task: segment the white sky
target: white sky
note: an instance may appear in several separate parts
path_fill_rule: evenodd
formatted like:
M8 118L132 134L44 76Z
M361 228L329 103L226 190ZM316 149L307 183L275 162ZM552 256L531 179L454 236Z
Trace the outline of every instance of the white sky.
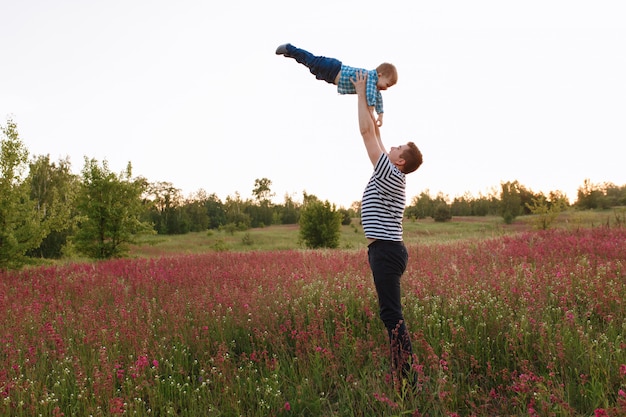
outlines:
M392 2L325 0L309 2L258 0L202 1L119 0L95 1L2 0L1 4L0 125L12 117L31 156L49 154L53 161L69 156L74 172L81 173L85 157L108 161L110 169L120 173L130 160L134 175L172 183L186 195L203 189L224 199L238 191L243 198L251 198L255 178L269 178L278 203L287 192L300 202L303 191L345 207L359 199L372 170L358 132L356 96L339 96L334 86L316 80L303 65L274 54L278 44L289 42L317 54L335 57L352 66L373 68L383 61L393 62L399 70L399 83L384 93L385 123L380 132L387 147L414 141L424 153L424 166L407 177L407 203L424 190L450 196L487 194L502 182L516 180L536 193L560 190L573 200L584 180L626 185L626 4L622 1L531 0L523 1L414 1Z

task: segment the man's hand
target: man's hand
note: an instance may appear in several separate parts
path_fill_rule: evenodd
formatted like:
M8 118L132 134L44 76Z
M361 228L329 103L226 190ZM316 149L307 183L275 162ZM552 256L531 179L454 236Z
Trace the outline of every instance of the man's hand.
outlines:
M356 78L352 78L350 79L355 88L357 95L361 96L366 94L366 89L367 73L362 71L357 71L356 74Z

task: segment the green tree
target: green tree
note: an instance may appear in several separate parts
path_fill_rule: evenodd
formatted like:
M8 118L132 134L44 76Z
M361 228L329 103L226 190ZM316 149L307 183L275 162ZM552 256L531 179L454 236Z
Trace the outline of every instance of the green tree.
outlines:
M595 209L601 207L601 200L604 194L603 190L599 185L591 183L590 179L585 179L583 185L577 189L577 199L576 206L582 209Z
M208 195L204 202L204 206L209 218L209 223L208 225L209 229L217 229L227 223L227 218L225 209L224 205L219 198L215 193Z
M77 200L77 206L80 216L77 232L73 240L78 251L92 258L103 259L124 256L128 251L128 245L135 242L136 234L153 230L151 226L139 219L143 209L141 196L145 185L144 181L133 181L130 162L125 171L117 175L110 171L106 159L100 167L97 160L85 158L85 165L82 172L82 181Z
M237 191L234 196L227 196L224 206L224 208L226 215L226 222L224 226L229 230L238 230L243 231L249 229L251 226L251 219L249 214L245 210L250 203L243 201L239 193Z
M405 211L405 216L418 219L423 219L432 216L434 212L434 206L435 204L429 193L429 190L425 190L418 196L413 197L412 203Z
M300 239L309 248L337 248L339 244L340 230L342 218L341 214L337 211L335 205L331 205L328 201L322 202L313 196L305 196L305 202L302 209L299 222L300 230Z
M58 164L50 161L50 156L46 155L37 157L30 162L28 180L30 187L30 195L42 220L42 225L47 233L40 245L26 253L30 256L46 258L60 258L64 247L73 231L76 220L75 200L79 184L79 180L77 176L71 173L71 167L69 159L59 160Z
M2 137L0 141L0 268L6 269L22 267L27 261L26 252L39 246L45 235L45 230L41 223L42 217L36 209L34 202L30 198L30 191L28 182L24 178L23 174L27 166L28 152L19 137L16 124L10 118L5 126L1 126Z
M184 228L180 226L181 218L181 209L182 203L181 190L177 188L170 182L155 182L147 184L144 195L147 201L149 201L150 220L154 225L154 227L159 234L180 234Z
M294 201L292 197L287 193L286 193L284 197L284 204L277 206L280 223L283 224L294 224L298 223L300 214L300 208L298 203Z
M544 196L541 194L535 194L530 190L523 186L524 185L517 184L517 187L519 194L521 208L520 206L520 214L532 214L528 206L532 204L533 200L539 199Z
M501 183L500 213L506 224L511 224L516 217L520 215L522 208L521 203L520 187L518 181Z
M485 196L481 193L479 193L479 196L473 200L471 204L472 210L472 214L476 216L485 216L489 214L497 214L499 207L499 200L495 194L489 196Z
M350 225L352 221L353 214L354 214L351 210L343 208L339 208L338 211L341 216L341 225Z
M465 193L463 196L459 197L459 196L455 197L450 207L450 215L461 216L468 216L472 215L472 203L473 199L469 193Z
M547 199L542 193L540 196L533 199L531 204L526 203L528 209L535 217L535 227L542 230L547 230L555 219L556 219L561 211L566 207L564 199L555 194L553 194L555 198L552 201Z
M271 190L272 181L266 178L260 179L255 179L255 183L253 191L253 196L254 194L256 200L260 203L269 202L270 198L274 196Z
M608 191L614 200L614 206L626 206L626 184L625 184L621 186L615 186L611 188L612 189Z
M359 217L360 219L361 213L361 203L363 203L359 200L355 201L354 200L350 206L350 209L354 214L355 217Z
M254 188L252 192L255 197L256 204L246 204L244 211L250 216L251 222L251 227L263 227L267 225L271 225L274 221L274 212L270 198L275 195L271 191L271 180L265 178L260 179L256 179Z
M621 187L609 182L604 184L605 194L608 206L611 207L626 205L626 186Z
M189 221L189 228L191 232L206 231L209 226L209 216L207 211L205 208L205 203L209 197L205 191L202 189L186 200L183 209Z
M260 227L264 227L273 224L274 220L274 213L273 208L264 203L259 204L248 200L244 206L244 212L250 220L250 226L255 228Z

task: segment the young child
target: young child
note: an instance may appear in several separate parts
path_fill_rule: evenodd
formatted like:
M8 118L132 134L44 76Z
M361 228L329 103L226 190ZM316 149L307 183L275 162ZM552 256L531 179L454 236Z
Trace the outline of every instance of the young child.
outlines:
M288 43L279 46L276 50L276 54L295 59L299 63L305 65L318 80L323 80L329 83L337 85L337 90L339 94L357 94L351 79L355 77L357 72L362 71L367 73L366 97L368 106L376 111L378 116L375 120L377 126L382 126L384 109L381 91L393 86L397 83L397 71L394 65L387 63L382 63L374 70L366 70L345 65L339 60L322 56L316 56L305 50L296 47Z

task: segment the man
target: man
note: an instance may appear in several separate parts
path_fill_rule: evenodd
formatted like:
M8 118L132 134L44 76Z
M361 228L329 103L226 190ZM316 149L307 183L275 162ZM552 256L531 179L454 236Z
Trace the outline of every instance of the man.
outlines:
M406 200L405 183L405 175L414 171L422 164L422 154L413 142L396 147L392 147L388 153L382 143L379 130L375 122L373 114L366 101L366 74L360 71L352 81L358 96L358 118L360 130L368 155L374 167L374 171L364 191L361 207L361 220L365 235L368 240L368 260L371 268L378 297L379 313L389 335L393 371L406 379L409 375L412 350L409 334L402 314L400 279L406 268L408 260L408 253L403 242L403 217Z

